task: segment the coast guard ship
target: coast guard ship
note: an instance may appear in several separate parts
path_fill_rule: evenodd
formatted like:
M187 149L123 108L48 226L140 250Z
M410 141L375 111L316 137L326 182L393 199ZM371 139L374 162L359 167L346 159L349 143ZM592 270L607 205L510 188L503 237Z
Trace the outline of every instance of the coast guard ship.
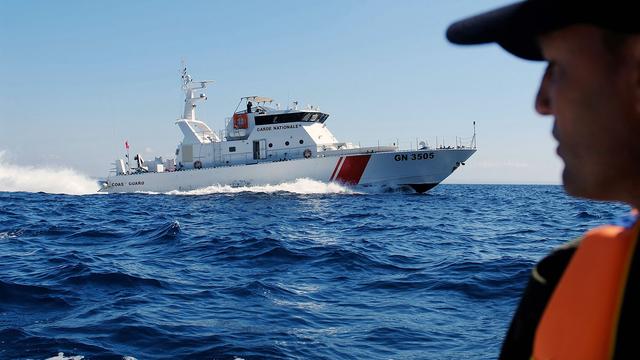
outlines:
M175 159L165 159L158 157L148 162L138 154L132 159L116 159L114 174L102 181L100 191L109 193L187 191L215 185L245 186L275 184L306 178L324 182L336 182L350 186L408 186L421 193L431 189L450 175L476 151L475 132L470 145L464 146L430 148L423 142L413 150L399 150L397 146L360 147L351 143L338 141L325 124L329 115L312 106L300 110L294 101L293 108L281 109L277 106L271 107L272 99L256 96L242 97L231 118L226 119L225 129L218 134L196 117L196 103L207 98L202 92L211 81L194 81L184 67L182 71L182 88L186 95L183 116L175 122L185 136L175 149ZM126 143L127 153L130 146Z

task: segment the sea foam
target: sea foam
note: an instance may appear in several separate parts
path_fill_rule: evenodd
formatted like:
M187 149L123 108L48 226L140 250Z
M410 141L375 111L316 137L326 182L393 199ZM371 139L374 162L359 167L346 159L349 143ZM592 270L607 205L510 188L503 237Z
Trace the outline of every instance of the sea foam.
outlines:
M5 151L0 151L0 191L15 192L34 192L57 193L77 195L92 194L96 193L99 188L97 182L89 177L69 168L36 167L12 164L7 158Z
M245 192L260 193L271 193L284 192L296 194L358 194L354 190L337 183L327 183L306 178L302 178L294 181L281 183L282 184L233 187L228 185L215 185L190 191L171 191L166 193L170 195L197 195L245 193Z

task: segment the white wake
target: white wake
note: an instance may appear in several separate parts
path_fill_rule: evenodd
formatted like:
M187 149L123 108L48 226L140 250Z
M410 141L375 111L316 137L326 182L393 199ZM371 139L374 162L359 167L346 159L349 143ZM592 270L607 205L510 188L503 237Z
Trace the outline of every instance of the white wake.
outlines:
M99 187L96 181L70 168L60 168L24 166L12 164L7 160L5 151L0 151L0 191L16 192L20 191L29 192L41 192L63 194L81 195L86 194L94 194L98 191Z
M271 193L284 192L296 194L355 194L359 193L345 186L335 183L329 183L303 178L291 182L287 182L275 185L234 187L227 185L215 185L200 189L189 191L171 191L166 194L173 195L191 195L228 194L249 192L254 193Z

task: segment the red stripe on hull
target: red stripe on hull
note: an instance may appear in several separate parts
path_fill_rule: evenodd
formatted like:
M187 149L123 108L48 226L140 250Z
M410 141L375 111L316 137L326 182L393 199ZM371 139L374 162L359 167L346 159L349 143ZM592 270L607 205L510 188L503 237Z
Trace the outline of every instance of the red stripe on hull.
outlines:
M341 163L342 163L343 157L340 157L337 163L329 180L329 181L333 181L334 179L334 177L338 169L339 168Z
M355 156L350 156L346 157L342 166L335 180L349 185L354 185L358 184L362 176L367 165L371 155L357 155Z

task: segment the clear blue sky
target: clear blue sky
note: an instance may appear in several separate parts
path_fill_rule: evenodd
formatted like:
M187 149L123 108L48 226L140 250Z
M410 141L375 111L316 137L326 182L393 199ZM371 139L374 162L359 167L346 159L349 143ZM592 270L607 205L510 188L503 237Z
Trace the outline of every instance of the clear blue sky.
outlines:
M326 123L339 139L363 144L388 143L399 139L401 145L417 137L434 143L436 135L452 144L455 136L471 137L473 120L477 122L479 152L449 181L468 183L559 183L561 168L550 133L551 119L540 117L533 112L533 98L545 64L518 60L495 46L458 47L447 43L444 34L447 25L456 19L511 2L467 0L445 1L241 1L31 1L7 0L0 2L0 147L12 164L69 167L92 176L106 176L114 160L123 155L123 140L128 139L134 151L144 154L171 155L182 136L173 121L181 114L183 95L179 88L179 63L184 57L195 79L212 79L217 82L208 90L209 101L200 106L199 117L215 129L222 129L224 118L230 116L241 96L254 95L270 96L283 104L296 99L302 104L314 104L332 115Z

